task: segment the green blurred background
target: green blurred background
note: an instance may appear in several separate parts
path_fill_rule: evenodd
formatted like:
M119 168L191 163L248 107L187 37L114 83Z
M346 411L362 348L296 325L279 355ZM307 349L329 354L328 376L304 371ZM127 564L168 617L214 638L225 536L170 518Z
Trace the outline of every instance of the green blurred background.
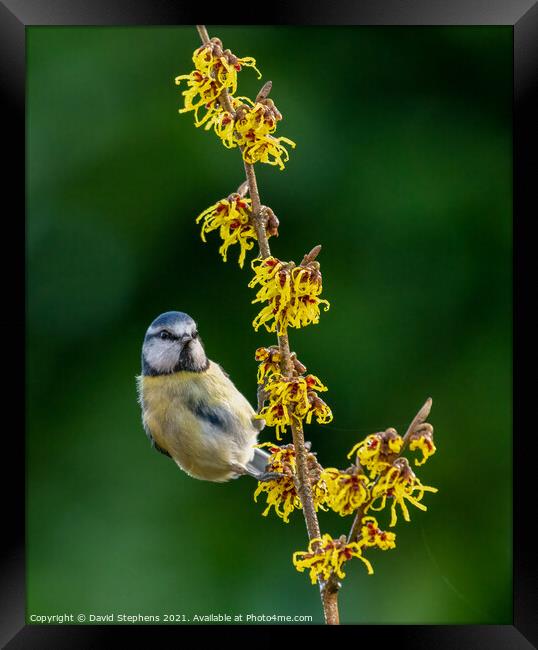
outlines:
M254 56L264 76L261 83L248 68L239 77L239 93L254 96L265 79L273 80L273 97L284 116L277 132L298 142L285 171L257 165L262 200L281 218L280 238L272 242L274 255L297 260L316 243L323 243L324 291L332 306L317 326L291 333L291 342L302 361L330 387L327 397L335 416L331 426L307 428L322 464L346 466L345 454L362 436L394 425L401 433L429 394L438 452L419 473L424 483L439 487L438 495L426 494L427 513L412 509L412 523L398 522L396 551L370 553L376 574L368 576L361 562L350 563L341 596L341 619L353 623L511 623L511 166L512 28L210 27L238 56ZM274 342L274 335L253 332L249 269L220 261L215 234L204 246L194 219L202 210L235 189L243 179L239 152L226 150L213 134L194 128L191 114L177 115L182 98L173 77L189 71L198 38L194 27L116 28L37 28L28 32L28 205L27 504L28 615L61 613L310 614L322 622L318 590L291 566L291 552L307 547L302 513L295 511L288 526L252 501L255 483L246 478L222 485L195 481L150 447L143 431L135 391L142 337L151 320L166 309L184 310L197 319L209 356L222 364L242 391L255 403L255 347ZM347 531L351 520L321 513L322 530L335 536Z

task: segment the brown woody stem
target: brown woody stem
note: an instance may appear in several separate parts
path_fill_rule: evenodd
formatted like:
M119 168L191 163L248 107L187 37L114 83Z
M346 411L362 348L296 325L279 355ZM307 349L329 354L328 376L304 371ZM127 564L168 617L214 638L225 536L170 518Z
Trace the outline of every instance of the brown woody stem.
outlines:
M209 42L210 38L206 28L205 25L196 25L197 30L200 36L202 43L205 44Z
M291 426L297 466L298 492L302 506L308 534L310 540L320 537L320 530L314 503L309 476L304 436L300 421ZM252 204L252 216L260 251L260 258L266 258L271 256L258 186L253 164L244 162L245 172ZM327 585L320 580L321 596L325 618L327 624L339 624L338 604L337 597L339 588L327 590ZM292 376L294 369L291 356L287 332L278 336L278 340L281 356L281 369L283 374L288 377ZM233 114L233 108L228 93L225 88L219 96L219 101L225 110ZM209 42L209 35L204 25L197 25L198 32L203 43ZM260 91L258 98L266 98L272 86L271 82L267 82ZM315 258L319 250L314 249L307 257Z
M255 173L253 164L244 162L244 166L249 189L249 193L252 203L252 217L260 251L260 257L265 258L270 257L271 253L266 232L266 225L263 219L261 202Z
M371 502L368 502L359 507L356 513L354 520L347 539L348 543L352 542L357 541L360 535L360 531L362 522L362 519L364 516L366 508Z

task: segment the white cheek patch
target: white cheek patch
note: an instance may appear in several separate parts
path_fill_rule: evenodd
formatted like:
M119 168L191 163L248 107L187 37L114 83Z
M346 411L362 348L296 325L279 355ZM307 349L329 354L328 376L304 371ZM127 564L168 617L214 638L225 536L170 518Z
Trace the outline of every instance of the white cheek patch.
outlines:
M170 372L178 362L179 354L179 349L175 346L171 346L168 342L157 339L150 339L144 347L144 355L148 364L154 369L160 372Z

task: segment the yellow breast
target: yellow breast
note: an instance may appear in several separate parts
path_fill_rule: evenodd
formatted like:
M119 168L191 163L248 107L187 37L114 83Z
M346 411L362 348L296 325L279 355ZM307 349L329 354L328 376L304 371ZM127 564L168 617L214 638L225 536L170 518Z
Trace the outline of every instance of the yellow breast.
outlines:
M169 375L138 377L138 386L144 422L158 445L168 451L181 468L193 476L210 480L228 480L230 473L230 466L237 463L244 465L253 454L252 448L257 440L257 432L252 423L254 411L249 403L217 365L211 362L208 370L201 373L183 371ZM205 409L210 413L222 414L222 419L216 422L205 416Z

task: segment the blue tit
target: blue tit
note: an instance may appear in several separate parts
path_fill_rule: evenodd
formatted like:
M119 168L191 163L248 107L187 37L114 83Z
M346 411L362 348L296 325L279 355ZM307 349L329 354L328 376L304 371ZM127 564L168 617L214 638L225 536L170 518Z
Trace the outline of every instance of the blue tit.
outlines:
M195 321L186 313L171 311L159 315L150 325L145 335L142 350L142 373L137 379L138 396L142 411L142 422L148 438L155 449L168 456L187 474L201 480L223 482L242 475L249 475L261 480L268 480L273 476L265 471L269 456L265 451L255 447L258 435L265 422L255 418L255 412L250 404L219 365L207 358Z

